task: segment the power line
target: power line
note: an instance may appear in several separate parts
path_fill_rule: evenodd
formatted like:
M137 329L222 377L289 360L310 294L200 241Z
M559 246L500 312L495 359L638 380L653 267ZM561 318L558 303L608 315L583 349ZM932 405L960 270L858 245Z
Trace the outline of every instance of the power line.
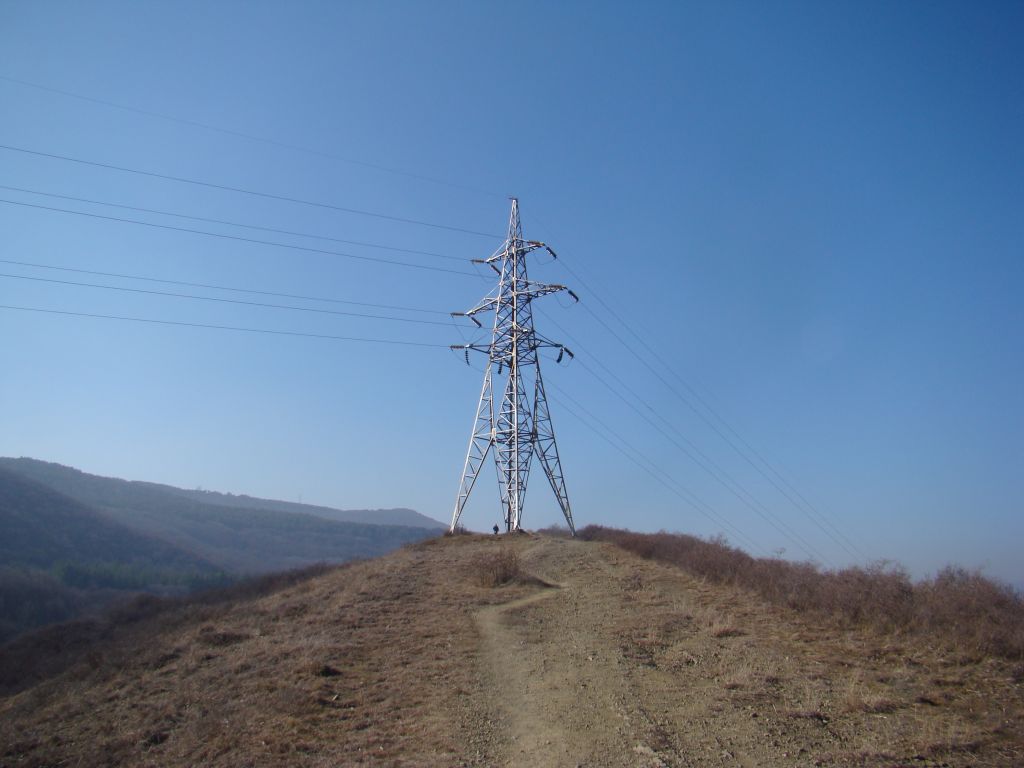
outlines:
M848 552L855 551L863 559L867 559L862 550L826 516L819 511L711 406L700 395L639 333L606 302L598 292L561 257L558 261L575 280L593 296L613 318L693 396L695 400L767 468L772 475L803 502L804 507L748 456L703 413L656 371L628 344L584 303L584 308L598 320L612 336L646 367L679 399L715 432L725 442L763 477L800 512L806 516L824 533Z
M725 488L778 532L800 547L809 556L827 563L827 559L792 528L773 515L744 488L672 425L662 419L659 423L654 421L613 388L581 359L576 361L587 371L678 449ZM679 435L689 448L681 444L664 430L661 424L665 424Z
M438 348L447 348L450 345L400 340L320 334L303 332L220 325L156 319L77 312L31 307L7 305L0 305L1 309L71 316L186 327L299 337L408 346Z
M608 333L624 347L667 388L705 423L745 461L749 464L799 511L803 514L827 536L849 552L851 548L863 556L858 547L830 523L831 531L817 518L824 517L817 513L817 517L796 502L792 495L779 485L779 483L759 466L704 413L699 409L660 373L628 343L599 315L584 303L583 308L602 325ZM645 349L680 381L708 411L730 431L736 434L723 418L706 403L684 379L670 367L666 361L634 330L573 270L559 258L564 268L592 293L591 294L633 337L638 339Z
M325 158L454 188L462 189L496 197L506 197L503 194L470 185L453 182L417 173L333 154L327 152L219 126L126 105L32 82L0 74L0 79L12 83L121 110L220 133Z
M163 284L202 288L240 293L340 304L450 316L450 312L445 311L386 304L373 303L268 291L212 284L165 279L130 274L81 269L23 261L0 259L0 263L28 267L99 276L143 281Z
M694 392L698 400L719 420L721 424L755 456L777 479L800 499L811 513L813 513L841 539L844 547L849 554L854 554L851 549L862 559L867 559L865 553L839 528L826 515L821 512L780 473L747 441L727 422L723 419ZM788 494L784 494L795 506L796 502ZM670 368L666 368L674 375L679 376Z
M115 203L104 201L5 185L0 185L1 189L60 199L99 205L133 211L174 217L183 219L224 225L261 231L341 243L416 255L423 255L464 262L465 258L429 251L411 249L308 233L205 217Z
M559 406L568 412L589 429L622 454L634 464L692 507L713 522L729 531L738 540L742 540L752 552L760 552L760 548L738 528L724 518L705 502L674 480L671 475L661 468L629 442L569 395L560 387L552 385L560 393ZM592 423L564 403L568 400L590 417ZM603 429L615 438L610 438L593 424L600 423Z
M580 356L575 359L578 364L642 419L658 432L779 533L788 538L810 556L828 565L828 559L795 530L774 514L750 491L703 451L674 424L661 416L655 408L599 359L591 354L590 358L651 414L653 418L631 402L585 362ZM577 352L586 352L585 348L552 318L545 318L570 340ZM664 429L669 429L675 436L668 434Z
M0 278L18 279L79 287L84 287L159 296L189 299L248 306L325 314L419 324L449 326L449 322L396 317L344 311L247 301L187 294L81 282L4 273L0 273Z
M674 371L668 365L666 361L655 353L655 358L693 393L695 397L722 425L730 433L768 469L771 475L767 474L748 457L730 440L717 431L710 422L705 421L749 464L798 510L806 516L821 530L849 553L858 555L865 560L866 556L849 537L824 515L819 511L772 466L766 459L708 404ZM804 502L806 508L800 505L786 489L780 486L779 481Z
M210 182L137 169L62 155L1 144L0 149L69 162L170 181L276 200L396 222L490 238L497 238L501 236L460 227L417 220L326 203Z
M104 220L174 231L183 232L236 241L289 249L312 253L331 255L365 261L479 278L479 273L456 270L428 265L354 254L344 252L245 237L138 220L60 208L4 199L0 199L1 203Z

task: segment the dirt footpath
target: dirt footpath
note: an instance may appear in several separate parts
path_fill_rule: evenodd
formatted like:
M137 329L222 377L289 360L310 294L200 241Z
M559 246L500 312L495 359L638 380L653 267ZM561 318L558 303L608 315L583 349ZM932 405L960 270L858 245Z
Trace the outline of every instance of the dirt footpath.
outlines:
M0 653L0 768L207 766L214 768L410 768L736 766L1024 766L1024 664L859 632L843 632L770 606L738 589L712 585L606 544L539 536L494 537L477 535L434 538L377 559L179 601L144 601L110 621L56 626ZM498 565L510 563L519 555L520 576L503 586L492 586Z
M548 583L525 597L477 611L479 687L466 698L469 764L518 766L726 766L912 765L917 766L1020 765L1024 759L1021 686L1011 670L883 641L807 626L731 589L707 585L678 570L644 561L607 545L562 539L525 538L515 542L525 571Z

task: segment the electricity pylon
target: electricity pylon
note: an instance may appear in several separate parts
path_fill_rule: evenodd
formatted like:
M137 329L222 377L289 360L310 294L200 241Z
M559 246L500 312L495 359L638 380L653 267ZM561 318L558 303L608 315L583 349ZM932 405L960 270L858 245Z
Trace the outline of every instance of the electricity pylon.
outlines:
M523 240L517 199L513 198L507 240L491 257L473 261L490 266L500 277L497 290L466 312L451 314L470 318L479 327L483 327L475 315L489 311L495 312L491 344L474 343L451 346L465 351L467 364L470 350L486 353L488 357L481 393L450 527L453 532L488 454L493 447L506 532L520 530L524 500L532 459L537 454L572 535L575 530L539 363L539 349L558 349L557 363L572 352L563 345L547 339L535 332L531 302L536 298L565 290L577 302L578 297L564 286L531 282L527 276L526 255L543 247L555 258L555 252L543 242ZM501 393L496 400L494 393L497 387Z

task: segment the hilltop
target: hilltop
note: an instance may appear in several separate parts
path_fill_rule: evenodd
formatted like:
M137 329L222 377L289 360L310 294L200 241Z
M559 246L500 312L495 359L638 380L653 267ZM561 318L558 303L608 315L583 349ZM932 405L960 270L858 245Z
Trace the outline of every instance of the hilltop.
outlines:
M266 766L402 765L417 766L762 766L1019 765L1024 757L1024 669L1020 660L961 650L940 641L831 625L769 604L750 591L711 583L677 568L642 558L610 543L542 536L494 537L469 535L429 539L378 559L286 576L198 599L148 602L107 622L56 627L8 647L0 655L0 766L41 766L56 764Z

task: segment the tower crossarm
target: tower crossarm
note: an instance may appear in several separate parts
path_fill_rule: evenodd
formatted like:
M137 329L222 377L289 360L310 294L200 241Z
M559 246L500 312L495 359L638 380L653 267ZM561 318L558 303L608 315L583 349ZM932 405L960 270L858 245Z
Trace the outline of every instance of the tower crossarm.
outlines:
M471 309L464 312L454 312L450 313L452 317L466 317L473 321L478 327L482 327L481 323L474 316L479 313L494 310L498 305L500 301L500 297L486 297Z
M566 354L571 358L576 357L569 348L562 343L553 341L535 332L534 332L532 346L536 349L541 349L546 348L553 349L557 349Z
M517 250L521 256L542 248L548 252L556 260L558 255L545 243L538 241L506 240L504 244L496 251L491 256L484 259L471 259L472 263L483 264L493 264L507 257L510 252Z
M523 285L515 289L515 296L520 299L528 300L564 291L577 303L580 299L572 290L563 285L557 284L546 284L527 280L521 281ZM464 312L450 312L451 317L466 317L473 321L479 328L483 326L476 318L476 314L497 310L503 298L499 296L491 296L483 299L472 308Z
M557 284L545 284L527 280L516 292L521 296L527 295L531 299L559 292L564 291L577 302L580 300L574 292L563 285Z
M473 351L487 353L491 352L491 344L471 343L466 344L450 345L450 349L454 351L465 350L467 354L467 363L468 361L468 352Z

